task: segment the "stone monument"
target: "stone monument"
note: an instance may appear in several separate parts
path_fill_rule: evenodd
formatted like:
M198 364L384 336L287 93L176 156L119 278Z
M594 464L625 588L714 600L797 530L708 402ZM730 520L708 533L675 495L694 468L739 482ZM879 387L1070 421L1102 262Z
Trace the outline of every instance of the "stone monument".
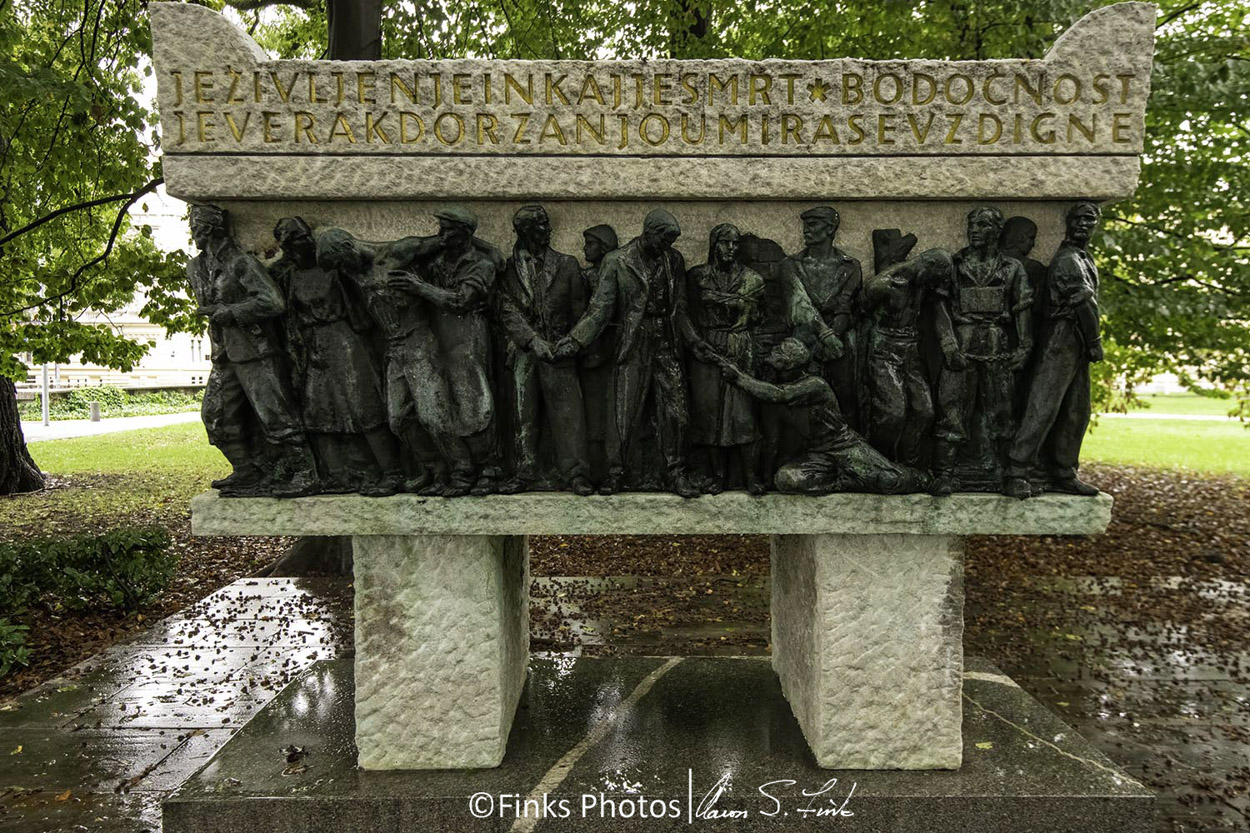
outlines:
M1109 521L1111 500L1077 478L1080 437L1089 418L1089 363L1099 361L1096 271L1088 251L1102 203L1128 197L1136 186L1153 47L1154 6L1133 2L1098 9L1071 27L1043 59L981 61L274 61L224 18L198 5L153 4L152 19L167 190L192 202L200 251L189 275L215 335L250 347L216 352L208 430L235 472L192 503L196 534L353 535L356 567L355 746L364 771L495 767L502 761L528 669L528 534L772 534L772 666L818 766L839 769L959 769L963 751L962 536L1099 534Z

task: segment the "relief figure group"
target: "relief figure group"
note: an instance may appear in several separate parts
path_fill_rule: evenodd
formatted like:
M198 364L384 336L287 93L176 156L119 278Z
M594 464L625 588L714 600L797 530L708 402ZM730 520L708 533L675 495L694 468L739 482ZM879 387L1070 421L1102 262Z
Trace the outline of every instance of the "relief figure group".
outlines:
M1102 359L1097 306L1098 273L1086 247L1101 214L1093 202L1077 202L1066 212L1064 240L1048 266L1029 257L1038 228L1032 220L982 205L968 213L964 245L912 254L917 238L898 229L874 229L872 271L835 244L841 216L826 205L799 214L804 248L789 256L774 242L723 222L710 230L705 262L690 267L674 245L682 233L679 218L662 207L645 214L636 236L621 243L616 228L601 224L583 230L583 260L552 248L552 221L543 205L523 205L512 218L514 237L508 254L477 236L478 217L460 205L439 208L437 234L370 243L341 228L314 229L300 217L281 218L273 231L279 257L266 263L234 241L225 210L205 204L191 207L191 227L200 254L187 266L191 288L212 335L213 365L203 410L209 436L234 469L214 485L226 495L296 496L350 491L377 497L404 491L446 497L540 490L575 492L670 491L687 498L734 489L800 493L997 491L1020 499L1047 491L1097 494L1077 477L1080 445L1090 417L1089 364Z

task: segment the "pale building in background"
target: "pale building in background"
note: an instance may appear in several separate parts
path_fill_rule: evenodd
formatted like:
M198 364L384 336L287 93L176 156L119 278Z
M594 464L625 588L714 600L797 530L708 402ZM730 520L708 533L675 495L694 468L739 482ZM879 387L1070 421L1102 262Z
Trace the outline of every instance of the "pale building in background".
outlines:
M132 340L154 344L133 370L127 373L75 361L65 364L49 365L53 391L79 387L106 385L127 388L144 388L201 387L206 383L211 367L211 348L207 336L179 333L168 337L163 328L144 319L140 313L145 301L141 294L122 310L106 315L86 314L79 319L83 322L101 324ZM138 205L131 211L135 225L151 225L155 244L164 251L193 251L185 219L186 205L183 201L167 196L162 185L156 193L145 198L147 210ZM32 365L27 384L19 386L28 395L37 392L41 385L42 368Z

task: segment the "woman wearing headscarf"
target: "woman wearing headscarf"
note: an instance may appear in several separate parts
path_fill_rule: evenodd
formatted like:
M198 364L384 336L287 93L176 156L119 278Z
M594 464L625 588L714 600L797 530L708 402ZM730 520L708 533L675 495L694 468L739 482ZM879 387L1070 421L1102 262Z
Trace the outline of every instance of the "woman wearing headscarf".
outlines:
M758 428L753 397L725 379L715 358L719 356L748 374L753 371L754 357L752 331L760 316L764 290L763 276L738 261L740 232L736 226L726 223L715 226L710 232L708 262L688 271L687 284L689 316L694 333L691 346L695 359L690 366L691 414L691 442L704 448L712 472L708 492L717 493L726 487L733 458L740 460L745 486L752 494L762 494L766 486L758 470L757 452Z

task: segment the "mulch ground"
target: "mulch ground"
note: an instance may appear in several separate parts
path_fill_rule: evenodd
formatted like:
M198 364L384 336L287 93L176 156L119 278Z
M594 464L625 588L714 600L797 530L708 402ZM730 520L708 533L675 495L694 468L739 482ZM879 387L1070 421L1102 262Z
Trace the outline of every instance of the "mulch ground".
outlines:
M1177 473L1116 466L1089 467L1087 477L1117 499L1109 533L1099 538L1039 537L969 539L966 566L968 609L966 640L970 651L991 656L1010 674L1030 664L1039 629L1072 630L1114 613L1118 621L1150 634L1139 641L1143 656L1155 650L1162 630L1183 622L1190 647L1227 654L1234 669L1246 674L1235 651L1247 643L1244 617L1208 617L1212 593L1241 593L1250 563L1250 482L1233 478L1205 478ZM726 595L725 578L760 579L769 573L767 536L553 536L531 540L531 572L536 576L651 576L677 580L629 593L605 594L588 585L565 581L562 598L579 604L587 615L612 620L622 641L708 621L707 595ZM291 541L279 538L192 538L186 507L169 505L130 515L114 522L167 527L181 563L169 590L152 606L127 616L34 610L19 620L30 626L31 664L0 681L0 697L29 688L173 612L270 563ZM1093 611L1047 604L1057 593L1045 579L1076 576L1108 583ZM81 532L104 531L107 521L43 516L32 527L6 530L8 536L43 534L50 527ZM767 608L742 604L725 612L730 616L767 627ZM105 487L95 478L53 478L51 489ZM757 634L724 639L748 649L765 648ZM589 645L587 653L612 653L615 647ZM552 614L535 610L535 626ZM1180 577L1161 587L1157 577ZM1229 587L1206 586L1222 580ZM549 647L565 647L555 638Z

